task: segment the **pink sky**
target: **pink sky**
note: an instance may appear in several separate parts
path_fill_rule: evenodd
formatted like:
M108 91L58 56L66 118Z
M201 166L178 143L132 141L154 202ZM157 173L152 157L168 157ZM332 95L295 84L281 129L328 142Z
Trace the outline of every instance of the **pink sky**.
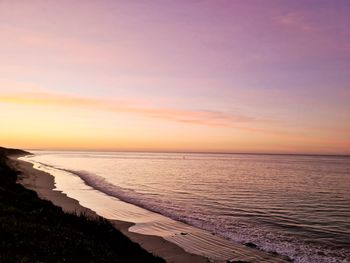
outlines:
M257 1L43 1L1 0L0 5L0 104L3 127L0 132L1 145L23 148L191 151L261 152L350 154L350 28L350 1Z

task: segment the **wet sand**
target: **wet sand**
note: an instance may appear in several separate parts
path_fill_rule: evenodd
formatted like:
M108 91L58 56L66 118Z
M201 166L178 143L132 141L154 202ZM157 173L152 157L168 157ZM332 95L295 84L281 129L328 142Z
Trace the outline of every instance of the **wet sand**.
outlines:
M132 240L138 243L145 249L163 258L169 262L191 262L195 263L210 262L205 256L209 256L212 262L224 262L229 259L234 261L249 262L271 262L282 263L287 261L280 257L276 256L251 248L239 244L235 244L219 237L214 236L210 233L170 219L124 202L120 201L120 206L130 206L131 209L135 208L140 210L144 210L147 215L150 213L154 218L149 220L132 223L128 222L128 216L124 216L126 221L109 219L115 227ZM76 200L59 191L55 190L55 184L54 177L48 173L40 170L34 169L32 164L19 160L13 160L14 165L18 170L22 171L19 182L26 187L36 191L40 197L51 201L56 205L61 207L68 212L84 213L91 216L96 217L97 213L83 206ZM146 216L141 212L135 210L135 213L141 213L144 218ZM121 215L117 218L125 219Z
M15 169L21 171L18 182L27 188L36 191L40 198L48 200L54 204L63 208L64 211L72 213L73 212L78 214L83 213L92 217L99 217L94 211L80 205L78 201L67 196L66 194L59 191L53 190L55 188L53 176L42 171L34 169L32 164L11 157L12 163ZM209 262L207 258L188 253L183 249L172 243L162 238L156 236L146 235L130 232L127 230L135 224L129 222L114 220L110 220L114 227L135 242L141 245L145 249L160 257L164 258L167 262L180 263L180 262L187 263L205 263Z
M0 247L0 262L107 262L166 262L162 258L156 257L125 236L108 222L100 217L96 220L83 214L79 215L64 212L60 207L54 205L49 201L40 198L35 191L28 189L17 183L19 172L10 163L9 156L16 154L24 155L29 153L15 149L0 148L0 234L1 238Z

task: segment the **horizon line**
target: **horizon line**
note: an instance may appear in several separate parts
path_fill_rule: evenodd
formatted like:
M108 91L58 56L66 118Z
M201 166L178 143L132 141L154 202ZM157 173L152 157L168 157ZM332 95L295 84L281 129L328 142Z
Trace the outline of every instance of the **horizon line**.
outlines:
M350 157L350 153L348 154L337 154L315 153L298 153L264 152L231 152L209 151L187 151L165 150L121 150L113 149L115 150L92 149L48 149L32 148L30 149L23 149L21 150L34 151L54 151L77 152L110 152L108 153L116 152L120 152L120 153L124 152L145 153L162 153L197 154L225 154L230 155L228 154L237 155L282 155L303 156L317 156L340 157Z

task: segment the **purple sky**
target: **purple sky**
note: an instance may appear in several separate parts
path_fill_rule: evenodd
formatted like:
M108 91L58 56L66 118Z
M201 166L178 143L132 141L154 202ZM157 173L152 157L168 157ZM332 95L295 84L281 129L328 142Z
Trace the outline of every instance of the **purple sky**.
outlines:
M247 151L270 152L350 153L350 1L289 1L285 0L235 1L33 1L1 0L0 7L0 106L3 110L0 114L11 128L0 132L5 144L20 147L123 149L151 150ZM21 111L31 112L32 119L31 129L21 129ZM68 123L71 128L60 137L56 129ZM55 124L51 129L42 123L48 118ZM83 132L82 139L76 144L74 138ZM24 138L16 141L12 134ZM41 137L44 128L47 136Z

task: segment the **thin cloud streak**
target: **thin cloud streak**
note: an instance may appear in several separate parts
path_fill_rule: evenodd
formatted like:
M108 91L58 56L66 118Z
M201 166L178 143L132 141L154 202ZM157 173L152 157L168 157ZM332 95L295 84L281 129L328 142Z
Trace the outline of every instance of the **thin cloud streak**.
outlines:
M65 107L82 108L107 111L118 113L129 113L142 116L189 124L194 124L218 127L237 128L242 129L257 130L242 126L243 125L264 121L242 114L208 110L190 110L152 107L148 106L136 105L134 102L125 100L115 100L99 99L83 97L51 94L47 93L40 93L32 94L19 93L17 94L8 94L0 96L0 103L6 103L23 105L44 106L58 106Z

